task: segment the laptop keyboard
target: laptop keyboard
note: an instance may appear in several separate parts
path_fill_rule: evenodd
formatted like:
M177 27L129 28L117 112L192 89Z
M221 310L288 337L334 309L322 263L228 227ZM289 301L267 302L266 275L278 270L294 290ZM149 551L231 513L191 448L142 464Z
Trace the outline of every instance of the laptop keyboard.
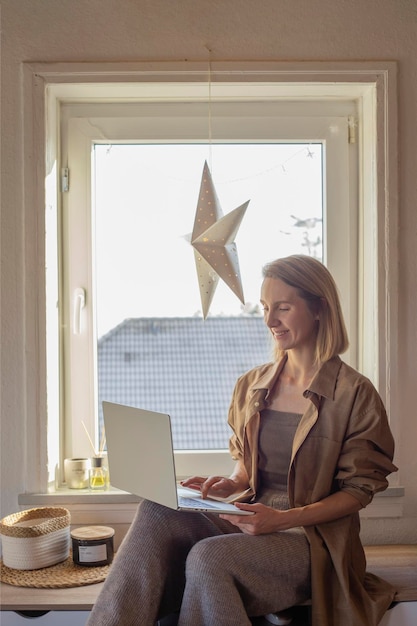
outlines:
M210 501L204 500L184 497L180 496L179 499L179 506L182 507L192 508L205 509L213 508L214 509L218 509L218 505L208 502Z

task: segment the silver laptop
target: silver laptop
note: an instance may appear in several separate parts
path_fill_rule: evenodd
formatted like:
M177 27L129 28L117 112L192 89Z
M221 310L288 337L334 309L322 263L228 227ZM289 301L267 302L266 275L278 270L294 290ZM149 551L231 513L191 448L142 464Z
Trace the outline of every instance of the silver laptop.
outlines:
M112 486L174 509L181 510L245 515L252 513L240 510L232 504L207 498L203 499L198 492L178 486L176 479L170 415L104 401L102 402L107 445L110 478Z

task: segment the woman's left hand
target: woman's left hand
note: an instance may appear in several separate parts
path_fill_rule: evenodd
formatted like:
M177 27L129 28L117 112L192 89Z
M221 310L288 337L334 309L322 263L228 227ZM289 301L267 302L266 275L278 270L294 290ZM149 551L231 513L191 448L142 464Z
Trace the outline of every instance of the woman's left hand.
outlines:
M260 503L251 504L235 502L235 506L243 510L251 511L255 514L250 516L228 515L219 516L227 520L236 526L244 533L253 535L266 534L301 526L308 526L326 523L358 512L362 507L361 502L349 493L340 491L332 494L321 500L302 507L291 508L283 511L266 506Z
M240 516L236 514L231 515L221 514L220 517L228 521L238 527L244 534L254 535L267 534L284 530L289 528L288 521L288 511L281 511L259 503L252 504L235 502L235 506L242 510L254 512L254 515L249 515Z

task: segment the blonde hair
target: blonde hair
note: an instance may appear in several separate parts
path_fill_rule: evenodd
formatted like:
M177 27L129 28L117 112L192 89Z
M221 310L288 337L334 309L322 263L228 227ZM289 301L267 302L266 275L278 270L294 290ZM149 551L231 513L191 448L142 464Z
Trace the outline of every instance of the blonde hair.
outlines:
M347 350L349 342L340 302L337 286L328 269L316 259L305 255L294 255L275 260L265 265L263 269L263 277L279 279L298 290L298 295L306 301L310 309L318 318L318 330L316 342L316 362L321 363ZM276 358L283 356L284 352L276 349Z

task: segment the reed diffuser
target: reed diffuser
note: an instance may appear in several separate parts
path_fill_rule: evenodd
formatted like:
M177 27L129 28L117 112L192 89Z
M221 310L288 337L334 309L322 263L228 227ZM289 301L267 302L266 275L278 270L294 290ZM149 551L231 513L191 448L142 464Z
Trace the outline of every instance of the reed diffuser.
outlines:
M92 491L105 491L109 486L108 468L106 465L106 461L104 449L106 444L106 438L104 428L103 429L98 452L96 449L83 421L82 424L86 433L91 446L93 450L94 456L90 459L91 465L89 472L89 486Z

